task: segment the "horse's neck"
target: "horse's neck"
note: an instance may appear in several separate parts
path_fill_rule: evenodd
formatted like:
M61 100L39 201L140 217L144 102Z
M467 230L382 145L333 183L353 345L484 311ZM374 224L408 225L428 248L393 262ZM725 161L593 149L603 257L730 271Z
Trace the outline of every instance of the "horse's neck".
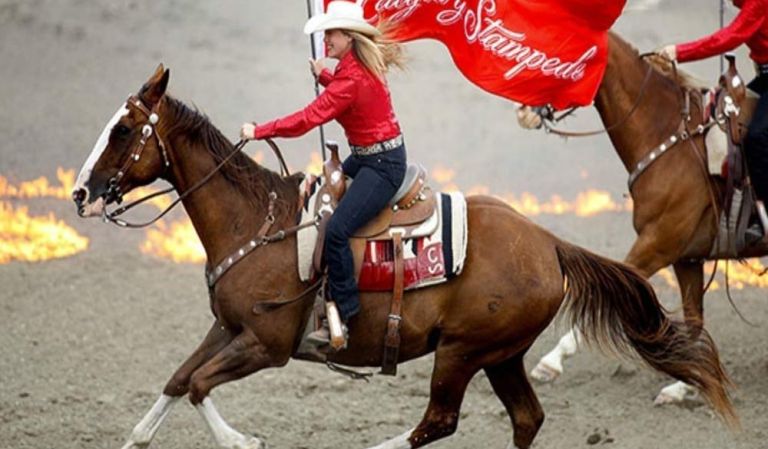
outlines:
M219 172L183 200L183 204L206 252L209 262L214 265L241 247L249 240L254 238L267 219L269 203L267 199L269 191L260 196L265 201L255 201ZM201 144L190 144L188 140L182 137L176 137L169 142L174 156L169 181L180 195L185 192L215 169L217 163L207 149ZM285 198L287 192L283 191L277 201L293 205L298 199L291 193L291 198ZM275 232L286 224L279 219L269 231ZM298 188L294 194L298 196Z
M606 128L622 122L616 129L609 132L610 138L618 154L628 171L633 167L655 147L671 136L680 122L678 92L637 55L636 51L616 36L612 35L609 42L609 59L606 71L595 101L595 105Z

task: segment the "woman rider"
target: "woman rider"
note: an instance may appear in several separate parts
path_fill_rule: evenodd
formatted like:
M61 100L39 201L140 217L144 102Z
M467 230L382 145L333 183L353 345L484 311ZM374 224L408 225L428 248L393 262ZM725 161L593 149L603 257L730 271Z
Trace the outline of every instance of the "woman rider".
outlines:
M768 233L768 217L765 212L764 201L768 201L768 94L768 30L768 0L733 0L734 5L742 10L728 26L709 36L687 43L666 46L659 50L660 54L670 59L685 62L707 58L732 50L745 42L750 49L750 57L756 63L757 76L747 87L761 97L758 104L743 144L752 180L758 200L758 209L764 229L764 233Z
M360 306L349 239L351 235L385 208L403 181L406 169L406 153L400 128L392 106L385 74L391 65L403 68L403 57L399 45L381 40L382 32L364 20L362 7L352 2L339 0L329 3L326 13L310 18L303 31L308 34L325 30L324 40L328 57L340 60L332 74L321 62L310 60L311 70L325 90L305 108L295 113L263 124L246 123L241 126L241 138L248 139L301 136L316 127L335 119L344 129L352 153L343 163L344 172L354 179L327 224L324 251L328 272L330 296L337 304L342 321L346 323L359 312ZM330 340L327 327L310 334L310 340L320 343Z

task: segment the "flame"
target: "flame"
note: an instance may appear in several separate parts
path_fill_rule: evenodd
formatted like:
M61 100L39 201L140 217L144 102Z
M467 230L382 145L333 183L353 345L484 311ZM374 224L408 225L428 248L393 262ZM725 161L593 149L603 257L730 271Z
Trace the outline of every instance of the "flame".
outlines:
M727 274L728 285L731 290L742 290L748 287L768 288L768 274L766 274L766 269L761 260L754 259L745 262L723 261L717 261L717 274L709 287L709 291L717 291L723 289L726 282L726 272ZM658 272L656 276L660 277L669 288L679 289L679 284L671 269L667 268ZM715 262L707 262L704 266L705 279L708 280L715 266Z
M508 193L496 195L524 215L531 216L546 214L558 215L569 214L574 214L580 217L588 217L607 212L619 212L631 210L631 204L620 204L614 201L608 192L591 189L585 192L579 193L574 201L570 202L565 200L560 195L552 195L548 201L542 202L533 194L526 192L519 195ZM468 192L488 194L488 190L475 187Z
M163 220L156 223L156 228L149 229L146 234L147 238L141 246L140 249L142 253L154 255L163 258L170 259L178 263L201 263L206 261L206 255L203 247L191 223L186 219L184 220L172 222L169 227Z
M124 201L127 203L131 202L159 191L160 190L148 186L147 186L134 189L125 196ZM165 210L172 203L173 199L168 195L161 195L148 200L145 204L151 205L155 206L158 210ZM137 209L143 206L143 204L136 207Z
M304 173L309 174L319 175L322 173L323 165L322 155L318 152L312 152L310 155L310 161L306 167Z
M30 217L27 207L19 207L16 211L11 204L0 201L0 263L7 263L13 260L38 261L75 254L87 249L88 239L79 235L62 221L56 219L52 213L42 217ZM495 195L526 215L533 216L544 214L574 214L580 217L590 217L600 213L631 211L633 207L631 198L616 200L606 191L590 189L577 195L574 200L569 201L558 195L552 195L546 202L527 192L521 194L503 193ZM154 228L147 231L147 238L140 248L143 253L184 263L202 263L207 259L204 250L191 223L187 218L169 223L160 220ZM0 175L0 198L27 199L41 198L70 199L75 180L75 171L58 168L56 172L58 186L43 177L13 185L4 177ZM766 269L761 260L753 260L746 264L730 262L727 266L730 289L738 290L753 286L760 288L768 288L768 275L760 276ZM454 180L457 172L453 169L439 165L430 172L430 177L440 190L449 191L461 190ZM720 261L717 266L718 273L709 290L721 290L725 284L726 262ZM319 152L312 152L305 172L310 173L321 173L323 161ZM671 269L664 269L657 274L663 283L677 290L678 284ZM154 187L141 187L127 195L126 201L134 200L157 191ZM164 210L172 202L172 196L166 195L152 199L147 203ZM480 194L489 195L494 194L488 186L476 185L464 191L469 195ZM264 159L263 153L257 151L253 158L258 162ZM705 273L710 273L714 266L712 262L705 264ZM582 180L591 177L585 169L580 172Z
M58 168L56 175L60 185L56 186L52 186L47 178L41 176L35 180L23 182L17 186L11 185L5 177L0 176L0 198L16 198L23 199L48 197L67 200L71 198L75 180L75 173L73 169L69 170Z
M70 256L83 251L88 247L88 239L79 235L76 231L50 213L46 216L30 217L27 207L19 207L16 211L10 203L0 201L0 264L8 263L14 260L34 262Z

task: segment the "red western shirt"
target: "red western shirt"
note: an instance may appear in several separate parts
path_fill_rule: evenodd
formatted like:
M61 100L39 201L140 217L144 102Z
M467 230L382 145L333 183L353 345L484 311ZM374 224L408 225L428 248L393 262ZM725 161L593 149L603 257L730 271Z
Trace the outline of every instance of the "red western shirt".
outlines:
M323 93L304 109L279 119L257 126L254 135L256 139L271 137L294 137L302 135L315 127L336 119L344 129L349 143L353 145L364 146L391 139L399 135L401 131L392 106L389 90L386 84L368 70L356 57L353 51L349 51L339 62L333 75L326 69L321 73L318 80L325 88Z
M742 44L746 43L751 51L750 56L757 64L768 64L768 0L738 0L734 3L742 9L735 19L728 26L709 36L698 40L682 44L676 45L678 60L682 62L697 60L721 54L731 50Z

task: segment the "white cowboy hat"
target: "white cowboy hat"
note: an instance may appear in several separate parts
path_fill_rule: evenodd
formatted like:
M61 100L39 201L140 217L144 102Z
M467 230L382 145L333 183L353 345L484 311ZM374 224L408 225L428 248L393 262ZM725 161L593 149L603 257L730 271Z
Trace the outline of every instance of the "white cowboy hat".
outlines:
M377 36L382 35L380 31L365 20L362 7L354 2L339 0L329 2L326 12L315 16L309 19L304 27L304 33L311 34L315 32L333 29L340 29L356 31L369 36Z

